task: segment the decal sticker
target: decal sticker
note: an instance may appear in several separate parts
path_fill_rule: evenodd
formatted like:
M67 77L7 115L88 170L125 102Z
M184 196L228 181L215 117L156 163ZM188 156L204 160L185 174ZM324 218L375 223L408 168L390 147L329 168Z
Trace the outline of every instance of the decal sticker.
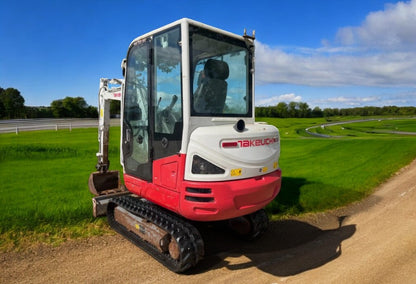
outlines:
M237 140L239 147L255 147L273 144L278 142L278 138L264 138L266 139L261 139L243 140Z
M232 169L231 172L231 176L240 176L242 173L242 169L240 168L238 169Z
M279 141L278 137L269 137L271 138L253 139L248 139L233 141L225 141L221 143L222 148L241 148L254 147L272 145L270 144L278 143Z

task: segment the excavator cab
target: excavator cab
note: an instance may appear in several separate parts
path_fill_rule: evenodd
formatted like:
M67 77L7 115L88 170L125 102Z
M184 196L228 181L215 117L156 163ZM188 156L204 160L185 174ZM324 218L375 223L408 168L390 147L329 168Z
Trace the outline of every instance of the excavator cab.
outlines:
M186 220L201 221L220 221L229 220L229 224L241 235L248 239L256 238L266 229L268 220L263 208L277 196L281 183L281 173L278 162L280 151L279 133L276 127L254 121L254 36L240 36L188 19L182 19L137 38L130 44L126 58L122 62L123 79L115 80L101 79L99 97L100 104L98 170L90 176L89 187L93 194L94 216L107 215L110 224L113 228L144 249L173 271L180 272L194 266L203 255L203 242L197 230ZM109 120L109 100L121 100L121 163L123 167L124 185L120 185L118 171L109 171L108 150ZM119 87L111 88L117 82Z

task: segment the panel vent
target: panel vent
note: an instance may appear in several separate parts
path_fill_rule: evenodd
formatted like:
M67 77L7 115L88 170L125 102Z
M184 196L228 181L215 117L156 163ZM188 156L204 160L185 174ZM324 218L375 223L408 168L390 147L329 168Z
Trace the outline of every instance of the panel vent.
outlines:
M203 194L209 194L213 191L209 188L193 188L187 187L186 190L186 192L192 193Z
M188 201L196 202L200 202L207 203L215 201L213 197L203 197L189 196L185 196L185 199Z

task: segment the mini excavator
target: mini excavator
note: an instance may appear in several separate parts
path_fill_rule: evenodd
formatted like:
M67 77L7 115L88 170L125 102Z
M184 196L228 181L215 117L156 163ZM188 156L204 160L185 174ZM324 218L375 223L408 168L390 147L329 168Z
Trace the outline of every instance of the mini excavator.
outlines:
M93 197L93 213L95 217L106 215L111 227L174 272L181 273L197 265L204 255L204 243L195 222L225 221L235 233L249 240L257 239L268 227L268 216L263 208L278 195L281 185L281 171L279 167L280 143L278 128L254 120L254 34L241 36L184 18L134 39L129 46L126 58L121 63L123 79L101 79L99 91L99 117L98 136L99 146L97 170L90 175L89 187ZM109 170L108 150L110 122L110 100L121 100L121 129L120 158L123 169L123 185L118 171Z

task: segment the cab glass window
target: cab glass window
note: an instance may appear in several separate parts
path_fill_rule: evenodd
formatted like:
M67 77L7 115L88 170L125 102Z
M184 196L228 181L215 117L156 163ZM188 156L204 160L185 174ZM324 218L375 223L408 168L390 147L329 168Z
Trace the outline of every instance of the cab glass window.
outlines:
M154 88L153 93L153 105L155 110L154 115L154 124L155 133L172 134L181 134L176 132L180 131L182 120L181 77L181 59L180 36L180 29L178 27L166 32L155 36L154 41L154 79L153 84Z
M192 92L191 103L191 113L195 116L251 116L252 108L251 95L252 89L251 62L251 55L250 50L245 42L196 27L190 27L190 38L191 70L192 77L191 88Z

